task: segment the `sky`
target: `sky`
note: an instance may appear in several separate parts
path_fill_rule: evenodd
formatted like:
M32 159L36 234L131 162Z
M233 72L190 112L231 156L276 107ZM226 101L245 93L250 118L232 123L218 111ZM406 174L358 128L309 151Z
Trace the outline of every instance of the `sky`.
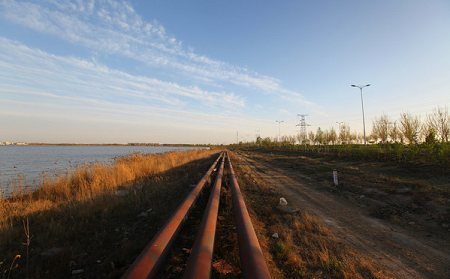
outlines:
M350 126L352 132L363 133L360 89L350 86L372 84L362 90L367 134L371 131L373 120L385 113L394 122L403 111L424 118L438 107L450 107L450 0L388 0L368 1L346 0L286 0L280 1L258 0L217 0L213 1L185 0L116 1L112 0L46 0L34 1L0 0L0 142L91 143L116 143L145 142L154 143L229 144L238 141L254 141L257 134L264 138L299 134L300 115L306 115L307 131L338 129L340 122Z

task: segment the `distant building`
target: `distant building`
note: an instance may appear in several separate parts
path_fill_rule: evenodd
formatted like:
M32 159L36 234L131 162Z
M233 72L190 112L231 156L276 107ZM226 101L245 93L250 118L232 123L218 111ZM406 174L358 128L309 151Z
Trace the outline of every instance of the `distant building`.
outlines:
M0 145L28 145L27 143L19 142L18 143L12 142L0 142Z

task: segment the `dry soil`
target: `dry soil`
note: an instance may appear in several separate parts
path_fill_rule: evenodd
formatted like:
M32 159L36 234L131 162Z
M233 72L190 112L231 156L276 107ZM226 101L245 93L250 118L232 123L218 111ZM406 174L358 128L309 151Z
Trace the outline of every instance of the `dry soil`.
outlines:
M450 231L447 224L448 220L450 200L445 195L421 200L419 195L434 195L423 191L416 191L417 183L412 183L409 188L394 175L388 175L390 167L379 163L347 162L336 161L332 164L312 162L310 158L299 156L286 157L279 153L237 152L241 162L247 164L256 172L279 190L288 202L299 205L311 214L318 217L336 232L338 240L349 245L359 252L375 260L384 270L389 271L397 278L450 278ZM340 171L340 185L334 186L331 171L338 164ZM369 174L384 169L377 177L383 178L378 180ZM440 178L443 185L448 182L448 176L444 175ZM318 175L323 170L326 175ZM364 183L365 178L371 182Z

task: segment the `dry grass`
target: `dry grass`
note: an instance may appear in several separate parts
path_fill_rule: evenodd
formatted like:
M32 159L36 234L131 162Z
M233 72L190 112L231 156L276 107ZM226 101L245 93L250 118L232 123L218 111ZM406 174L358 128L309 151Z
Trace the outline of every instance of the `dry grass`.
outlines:
M0 270L3 278L26 278L26 235L22 221L29 217L30 241L29 278L62 278L73 277L71 271L82 270L81 278L119 278L189 192L189 185L197 182L216 158L217 151L190 151L186 153L173 152L155 155L135 155L118 160L111 166L101 165L79 166L74 173L61 177L53 186L46 185L34 193L0 201ZM280 196L275 189L259 178L232 156L232 162L263 252L273 278L389 278L377 270L371 261L340 242L331 230L319 220L302 211L292 214L280 213L276 208ZM223 187L220 215L227 220L225 226L219 224L216 255L224 258L238 270L239 264L236 236L232 214L229 188ZM49 256L41 255L54 246L62 250L56 254ZM136 215L151 209L147 217L141 218ZM115 193L123 190L127 191L124 197ZM270 236L276 232L280 235L277 239Z
M284 213L276 209L280 195L275 188L267 184L255 174L245 165L241 165L236 157L232 156L234 164L240 186L243 192L250 215L262 249L273 278L389 278L389 276L379 271L370 259L358 254L351 248L339 241L333 232L323 222L303 211L291 214ZM280 238L270 237L277 232Z
M51 180L44 176L38 184L42 185L39 189L31 193L24 193L26 188L23 184L20 180L14 183L17 187L12 197L0 203L4 212L4 216L0 216L0 222L12 216L21 218L30 214L51 208L61 203L77 201L82 201L92 199L101 194L111 193L130 182L160 173L179 166L196 159L202 158L212 153L207 150L194 150L187 152L179 152L175 151L162 154L142 154L138 153L125 157L116 158L113 164L109 165L101 163L85 164L79 165L74 168L73 172L63 175L58 176L55 180Z
M113 164L107 165L99 163L77 166L72 173L59 176L56 181L50 183L43 179L43 186L34 192L23 195L17 194L6 200L0 200L0 270L5 278L25 278L26 270L26 246L22 244L28 241L24 229L23 220L29 219L30 241L30 278L63 278L71 276L71 270L83 269L83 277L93 273L97 277L117 277L146 244L184 198L191 189L188 185L197 183L209 166L216 158L217 151L207 150L192 150L187 152L170 152L162 154L136 154L116 159ZM42 256L54 246L61 250L56 255ZM136 217L143 212L148 212L148 217ZM14 258L20 254L22 258Z

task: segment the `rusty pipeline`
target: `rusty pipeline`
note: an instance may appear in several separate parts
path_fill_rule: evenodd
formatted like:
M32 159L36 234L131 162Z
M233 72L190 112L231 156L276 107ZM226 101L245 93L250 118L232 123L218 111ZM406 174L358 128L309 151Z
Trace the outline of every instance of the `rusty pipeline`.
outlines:
M121 278L131 278L135 279L140 278L154 278L165 259L175 239L182 227L187 216L198 198L203 188L221 157L223 157L225 153L221 153L220 155L184 201L177 209L176 211L159 231L151 241L145 248Z
M261 249L250 218L242 195L230 161L228 156L228 161L233 204L239 248L239 251L242 269L242 278L249 278L253 279L256 278L260 279L265 278L271 278L270 274Z
M186 269L183 276L184 279L206 279L210 278L213 255L215 236L220 199L220 195L223 173L225 156L221 163L219 169L206 209L200 225L199 231L196 237Z

